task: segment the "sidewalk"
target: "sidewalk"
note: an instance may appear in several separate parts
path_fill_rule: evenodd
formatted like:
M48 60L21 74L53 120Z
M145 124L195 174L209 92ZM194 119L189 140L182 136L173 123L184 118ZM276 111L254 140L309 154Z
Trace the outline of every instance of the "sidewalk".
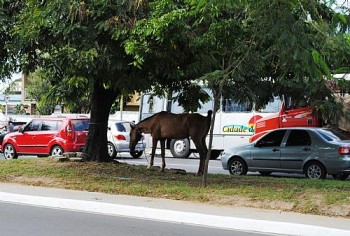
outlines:
M216 206L205 204L171 200L119 195L112 195L100 193L68 190L28 186L22 185L0 183L0 201L33 205L64 209L100 213L105 214L173 222L222 228L256 232L264 232L269 234L290 235L310 235L321 236L325 235L334 236L350 235L350 219L318 216L268 210L247 208Z

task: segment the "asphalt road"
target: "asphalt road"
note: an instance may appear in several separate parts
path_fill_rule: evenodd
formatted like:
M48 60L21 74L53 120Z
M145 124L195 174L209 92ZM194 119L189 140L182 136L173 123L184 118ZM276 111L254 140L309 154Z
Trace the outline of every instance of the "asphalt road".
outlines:
M0 202L0 207L1 211L0 218L0 234L3 236L48 236L59 236L63 235L68 236L75 236L82 235L86 236L109 235L133 236L137 235L148 236L161 236L165 235L172 236L198 235L205 236L217 235L218 236L249 236L270 235L268 234L243 232L239 231L184 224L141 219L107 215L67 210L39 207L34 206Z
M166 168L182 169L189 173L197 173L199 165L199 159L197 155L193 154L188 158L175 158L171 156L170 152L166 152L166 159L165 157L166 164ZM150 150L148 153L146 150L146 155L143 155L139 158L134 159L126 153L122 153L118 154L117 159L120 162L124 162L128 164L143 165L147 166L150 160ZM228 171L223 169L221 163L220 157L216 160L210 160L209 162L208 173L213 174L219 174L230 175ZM305 176L300 174L278 173L272 173L270 177L282 177L301 178L305 178ZM154 162L154 166L161 167L162 161L159 154L155 156ZM260 176L260 174L256 172L248 172L248 175L255 175Z
M165 160L166 164L166 168L171 169L171 168L176 169L182 169L186 171L186 172L195 173L198 171L199 163L199 158L192 155L188 158L175 158L170 156L172 155L167 154ZM126 154L121 154L116 157L119 162L124 162L130 164L139 165L143 165L147 166L150 160L150 154L143 155L139 158L134 159L130 155ZM210 160L209 165L208 172L214 174L225 174L229 175L229 172L223 169L220 160ZM157 154L154 160L154 166L161 167L162 163L162 158Z

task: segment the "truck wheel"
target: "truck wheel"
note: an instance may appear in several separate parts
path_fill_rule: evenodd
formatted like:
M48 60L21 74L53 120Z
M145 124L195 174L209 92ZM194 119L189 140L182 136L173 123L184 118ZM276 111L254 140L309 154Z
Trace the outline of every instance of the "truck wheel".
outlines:
M170 143L170 150L173 157L178 158L185 158L189 157L191 153L190 148L190 144L189 139L177 139L179 140L172 139Z

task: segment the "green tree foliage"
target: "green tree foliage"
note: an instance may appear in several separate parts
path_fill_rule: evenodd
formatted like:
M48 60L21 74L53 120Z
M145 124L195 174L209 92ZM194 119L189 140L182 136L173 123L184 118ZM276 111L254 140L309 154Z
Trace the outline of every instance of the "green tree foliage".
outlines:
M126 55L123 45L125 39L138 18L143 16L144 8L143 1L138 0L132 1L108 1L96 0L92 1L64 0L41 1L33 0L24 0L20 11L15 16L15 24L11 25L11 31L13 39L11 46L11 50L21 55L20 62L23 70L32 72L39 68L44 68L48 73L47 82L53 86L46 98L50 100L55 97L68 106L70 101L79 99L83 96L90 95L89 107L91 112L91 123L86 144L86 160L109 161L107 153L107 131L106 127L110 108L118 95L130 93L138 83L139 70L131 64L130 57Z
M273 95L284 95L299 98L309 98L316 111L320 108L319 104L323 101L329 104L335 101L331 90L325 86L328 80L333 80L332 75L335 71L336 59L330 56L333 51L342 51L347 48L339 48L339 41L343 34L337 33L339 25L335 20L339 15L335 13L327 2L315 0L277 0L271 1L261 0L231 1L221 0L179 1L164 0L150 2L150 16L138 22L126 44L127 52L134 56L134 64L148 72L150 78L170 91L184 92L177 98L190 101L189 97L195 100L193 90L189 89L190 95L186 95L186 88L194 80L201 80L210 87L214 95L216 103L222 94L229 94L238 101L248 99L255 102L258 107L264 106Z
M53 112L56 105L62 105L65 113L89 113L90 109L88 82L85 77L62 78L57 84L47 83L56 75L51 71L49 67L47 70L38 69L34 72L30 74L28 89L28 94L30 97L38 102L37 109L37 114L43 115L46 114L50 114Z
M245 5L241 2L220 1L210 2L199 2L187 1L154 1L150 4L152 14L149 18L139 21L133 32L133 36L126 42L126 48L129 53L135 56L134 64L148 71L151 78L156 78L152 81L162 84L160 94L166 89L175 92L186 93L188 86L193 87L192 81L202 79L212 87L218 86L218 80L226 77L223 92L230 93L238 99L256 99L255 89L259 83L268 88L270 83L261 80L258 74L261 64L260 59L255 54L254 41L251 37L252 33L246 19ZM266 102L271 97L271 93L267 96L260 95L259 99ZM190 95L195 100L193 90L188 89ZM184 98L188 95L179 95L179 98ZM159 92L156 87L154 91Z
M49 115L53 113L56 104L55 100L51 100L47 98L47 95L51 90L53 86L49 83L48 84L48 79L46 74L44 70L39 69L30 75L30 80L29 78L30 83L27 87L27 90L28 98L37 101L36 112L39 115Z
M26 109L29 108L29 105L27 105L20 103L22 104L18 104L14 107L15 113L16 114L21 115L25 115L26 113Z
M107 162L106 137L106 125L110 108L118 96L128 94L132 91L143 91L152 89L159 94L166 92L180 92L178 100L184 104L193 103L186 109L195 110L197 106L192 102L197 100L194 85L203 83L209 86L217 98L223 94L230 94L237 100L247 99L258 102L257 106L263 106L271 97L273 93L310 98L316 110L321 106L323 101L334 102L332 91L325 86L325 78L333 81L332 74L341 71L347 71L349 56L349 40L348 33L349 18L347 14L335 12L330 6L333 1L307 0L242 0L238 1L216 0L133 0L129 1L77 0L55 0L47 1L27 0L17 1L3 0L1 19L5 26L0 33L5 40L6 50L1 59L3 68L16 57L16 62L6 70L14 70L19 62L23 70L33 72L39 67L49 71L51 85L59 91L55 96L67 96L66 91L76 92L74 96L90 95L91 123L86 148L88 159ZM198 93L201 99L206 99L203 93ZM344 82L335 81L338 86ZM74 88L82 88L83 92Z
M335 55L338 53L346 55L349 51L344 40L348 36L339 30L348 27L339 21L341 14L335 12L331 6L332 1L287 0L271 1L257 0L259 1L251 1L250 8L252 29L261 49L258 55L263 59L264 65L263 71L266 78L271 78L274 84L274 90L280 95L284 95L291 96L298 99L308 98L315 112L319 113L324 120L330 120L329 116L334 116L335 111L341 112L340 105L336 103L333 90L326 86L329 82L342 86L333 75L343 71L348 71L349 68L344 70L344 64L346 64L349 57L340 58Z
M0 3L1 4L0 11L0 26L1 24L0 33L0 79L4 81L6 79L10 79L12 74L19 71L18 58L18 54L10 50L9 44L13 42L13 36L11 30L16 21L14 16L18 13L22 6L22 1L9 1L1 0Z

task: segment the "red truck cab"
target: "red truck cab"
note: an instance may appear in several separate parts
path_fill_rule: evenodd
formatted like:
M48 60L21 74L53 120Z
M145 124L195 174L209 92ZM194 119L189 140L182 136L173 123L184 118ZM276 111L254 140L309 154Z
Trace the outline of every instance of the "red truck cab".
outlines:
M252 142L270 130L278 128L295 127L318 127L318 121L317 117L312 112L310 106L297 107L290 109L286 109L284 101L279 112L260 119L256 121L255 126L255 134L250 138L250 142Z

